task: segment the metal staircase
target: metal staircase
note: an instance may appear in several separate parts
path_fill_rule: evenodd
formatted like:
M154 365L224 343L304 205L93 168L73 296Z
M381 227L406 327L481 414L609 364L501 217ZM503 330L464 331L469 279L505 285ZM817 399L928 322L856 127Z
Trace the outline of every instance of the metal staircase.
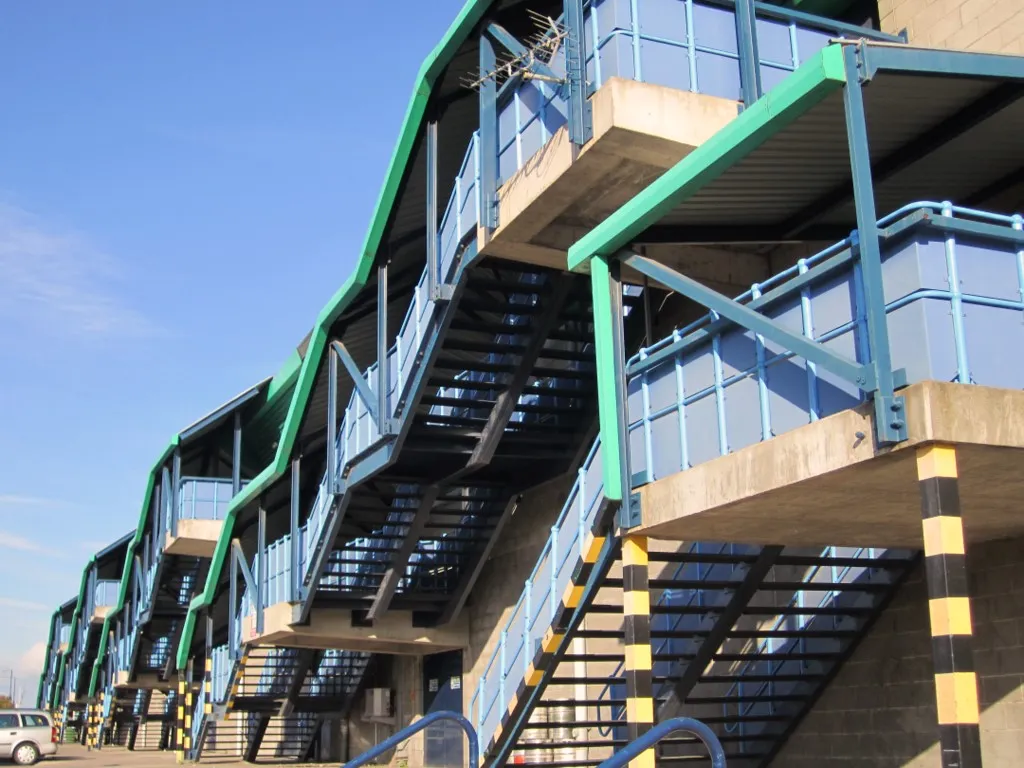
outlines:
M680 715L698 718L713 729L725 747L730 766L766 766L892 597L916 560L915 553L848 548L804 549L746 546L703 542L650 553L652 671L658 722ZM597 765L628 742L625 719L626 687L624 664L621 561L615 562L569 642L574 643L555 665L513 755L555 766ZM706 750L692 737L675 737L659 743L658 764L707 760Z
M364 652L286 648L270 646L250 646L228 670L222 671L228 660L227 647L215 649L210 698L212 714L207 716L204 695L198 696L192 724L192 758L197 759L204 753L230 754L251 761L265 759L303 761L309 756L325 715L340 716L347 713L363 682L371 662L371 655Z

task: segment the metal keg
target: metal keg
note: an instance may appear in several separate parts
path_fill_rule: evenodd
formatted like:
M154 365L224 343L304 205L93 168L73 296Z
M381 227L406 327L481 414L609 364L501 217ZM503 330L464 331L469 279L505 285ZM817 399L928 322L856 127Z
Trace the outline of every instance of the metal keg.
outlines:
M548 738L552 745L552 761L557 764L572 765L577 759L577 748L575 744L575 731L573 726L576 721L575 706L568 703L561 703L546 709L549 724L557 724L557 727L548 728Z
M549 764L552 760L552 749L548 746L549 742L548 730L546 727L532 728L528 725L519 741L525 748L523 750L524 764ZM541 707L535 707L528 724L542 725L548 723L548 715L547 708Z

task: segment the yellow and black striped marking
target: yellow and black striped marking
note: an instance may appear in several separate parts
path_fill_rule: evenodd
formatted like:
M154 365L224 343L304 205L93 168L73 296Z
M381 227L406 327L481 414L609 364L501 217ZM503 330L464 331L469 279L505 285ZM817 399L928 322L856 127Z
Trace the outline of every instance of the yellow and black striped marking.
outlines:
M653 727L654 719L650 609L648 542L647 536L627 536L623 539L622 550L624 638L625 642L626 712L628 735L630 741L642 736ZM646 751L630 762L631 768L653 768L655 764L655 751L651 749Z
M510 701L483 755L491 755L497 747L506 728L522 714L528 703L530 692L544 681L544 675L553 665L554 659L564 644L570 623L583 598L586 586L606 544L606 535L587 534L580 553L551 625L545 633L523 677ZM484 766L491 765L490 759L485 757Z
M212 659L208 654L205 660L204 679L204 715L208 717L212 715L213 710L212 693Z
M176 745L176 755L178 763L183 763L185 759L185 722L186 700L186 681L183 674L179 674L176 702L176 718L175 723Z
M978 689L972 650L972 625L968 587L965 547L955 448L945 445L931 445L918 449L917 466L923 518L923 532L937 707L943 768L978 768L982 765L980 743Z

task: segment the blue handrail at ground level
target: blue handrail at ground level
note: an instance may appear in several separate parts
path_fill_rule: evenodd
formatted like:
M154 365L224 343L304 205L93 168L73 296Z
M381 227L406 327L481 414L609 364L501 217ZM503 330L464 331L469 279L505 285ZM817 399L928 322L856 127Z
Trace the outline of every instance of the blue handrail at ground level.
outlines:
M418 732L441 720L451 720L458 724L466 733L469 746L469 766L474 767L479 765L479 746L476 731L467 719L457 712L451 711L439 711L427 715L415 723L403 729L358 757L344 764L341 768L357 768L364 765L405 741ZM721 767L724 768L724 753ZM714 768L720 768L718 764L714 764Z
M726 757L719 739L707 725L695 719L687 717L676 717L660 723L643 735L631 742L611 757L600 764L597 768L622 768L643 752L652 747L659 741L675 731L687 731L701 740L708 749L713 768L726 768Z

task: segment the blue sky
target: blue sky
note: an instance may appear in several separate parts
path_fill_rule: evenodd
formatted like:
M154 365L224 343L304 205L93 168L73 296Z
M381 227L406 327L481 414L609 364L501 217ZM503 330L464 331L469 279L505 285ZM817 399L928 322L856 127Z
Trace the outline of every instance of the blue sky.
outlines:
M347 0L178 0L174 3L47 1L3 4L0 14L0 356L0 622L0 670L14 666L23 677L38 674L49 613L76 592L87 557L135 526L147 471L173 432L278 368L312 325L318 310L348 275L368 223L418 67L455 16L462 0L404 0L358 3Z

